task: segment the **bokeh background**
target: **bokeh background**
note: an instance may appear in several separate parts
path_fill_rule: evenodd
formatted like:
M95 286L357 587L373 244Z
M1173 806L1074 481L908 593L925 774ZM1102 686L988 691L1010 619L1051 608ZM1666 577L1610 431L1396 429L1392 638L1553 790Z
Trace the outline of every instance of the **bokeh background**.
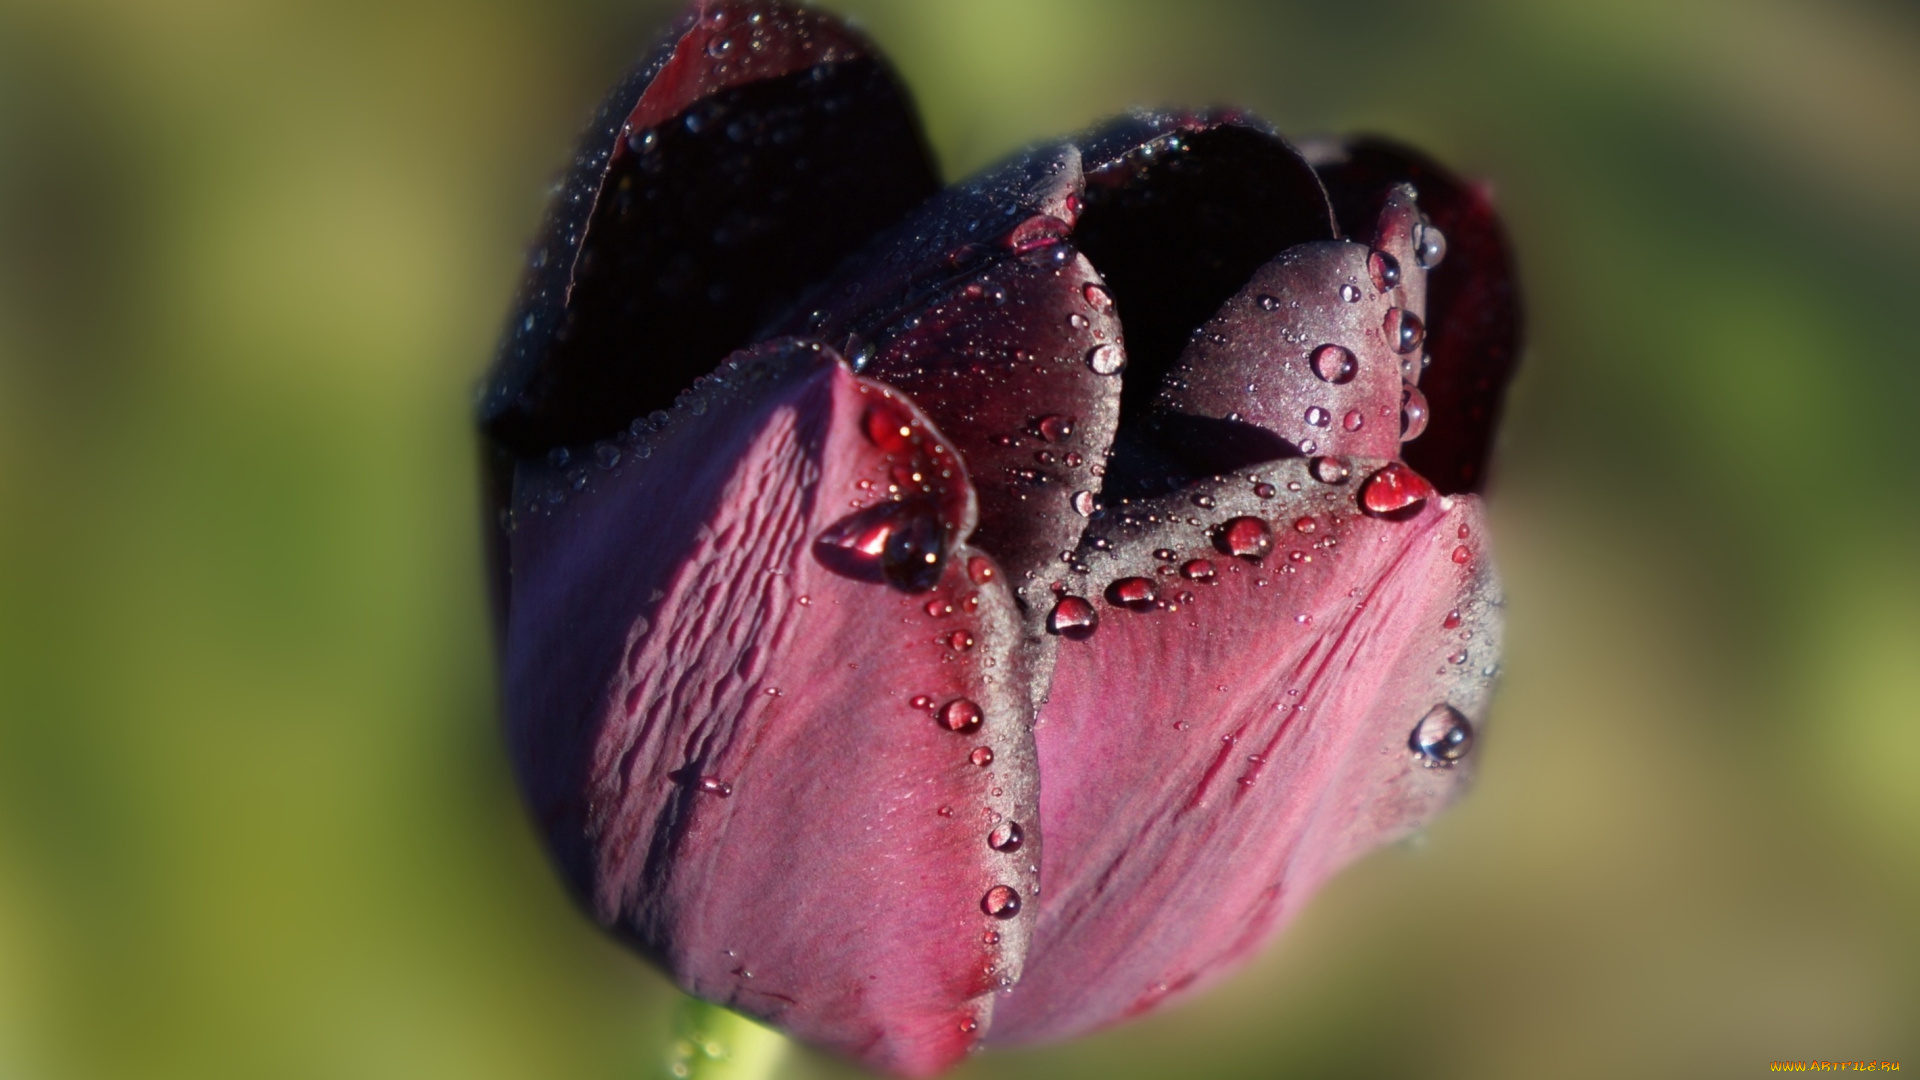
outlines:
M1220 992L1073 1046L977 1058L965 1077L1747 1076L1781 1058L1920 1060L1920 269L1920 15L1908 4L1766 0L1312 4L1216 0L832 0L882 42L914 87L949 175L1133 104L1244 102L1298 134L1368 128L1406 138L1495 183L1522 261L1533 326L1500 457L1494 514L1511 601L1511 649L1475 792L1416 845L1382 851L1336 881L1266 957ZM470 403L551 182L588 110L669 13L654 0L0 0L0 1078L630 1078L656 1075L674 999L658 977L598 935L567 903L520 817L497 738L477 548ZM786 1076L850 1076L845 1066L803 1053Z

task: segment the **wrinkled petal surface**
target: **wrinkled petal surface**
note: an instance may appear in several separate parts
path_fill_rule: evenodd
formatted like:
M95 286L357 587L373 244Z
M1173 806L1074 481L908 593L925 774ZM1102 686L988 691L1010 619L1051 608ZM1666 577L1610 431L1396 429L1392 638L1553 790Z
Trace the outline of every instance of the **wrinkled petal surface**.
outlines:
M1031 919L1011 917L1035 890L1035 779L1026 678L1011 658L1018 615L990 560L964 542L973 522L972 490L944 439L904 398L856 376L827 349L782 341L736 357L682 400L660 428L621 441L591 462L521 469L511 542L513 572L505 686L510 740L530 806L573 885L597 919L660 960L686 989L891 1072L924 1076L954 1063L990 1021L995 991L1018 975ZM1026 827L1025 843L989 842L995 828Z
M1290 459L1098 514L1064 592L1098 607L1098 631L1084 641L1063 641L1039 727L1046 884L1024 978L999 1008L993 1041L1022 1042L1068 1037L1132 1016L1216 979L1270 938L1333 872L1363 852L1419 828L1461 790L1472 727L1484 717L1498 644L1497 596L1486 557L1480 506L1471 498L1410 504L1394 520L1362 512L1360 501L1372 463L1355 460L1339 484L1318 480L1309 461Z

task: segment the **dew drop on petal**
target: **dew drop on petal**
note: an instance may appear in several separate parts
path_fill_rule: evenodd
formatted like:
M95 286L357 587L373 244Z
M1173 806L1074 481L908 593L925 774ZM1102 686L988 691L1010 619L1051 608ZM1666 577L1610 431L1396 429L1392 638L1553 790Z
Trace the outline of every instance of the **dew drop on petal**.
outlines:
M992 828L986 841L991 849L1005 853L1010 853L1020 849L1023 839L1023 830L1017 822L1005 821Z
M1216 569L1211 560L1202 558L1190 560L1182 564L1180 572L1187 580L1202 581L1210 581L1215 577Z
M1417 231L1416 250L1416 260L1423 269L1431 269L1439 265L1445 257L1447 250L1446 238L1441 230L1430 224L1421 226Z
M843 576L872 583L885 583L907 592L925 592L938 583L943 568L945 531L937 508L931 499L917 498L896 502L883 502L848 515L822 530L812 547L816 558L826 568Z
M1376 250L1370 254L1368 262L1369 272L1378 291L1384 292L1400 284L1402 274L1400 265L1395 257L1382 251Z
M1350 476L1350 468L1344 459L1332 456L1315 457L1310 463L1309 471L1316 480L1329 484L1344 484Z
M1269 294L1260 294L1257 298L1256 302L1263 311L1272 312L1277 310L1282 306L1282 302L1279 298Z
M984 715L979 706L968 698L957 698L943 706L937 718L940 724L949 731L960 733L970 732L978 729L983 723Z
M1418 314L1396 307L1388 310L1383 322L1383 330L1390 345L1399 353L1408 354L1418 347L1424 338L1424 326Z
M1460 626L1462 621L1462 617L1459 609L1454 609L1449 611L1443 620L1442 625L1443 629L1454 629Z
M1092 492L1087 490L1076 491L1071 497L1070 504L1075 512L1084 517L1091 516L1096 508L1096 501Z
M1414 727L1409 738L1409 747L1427 767L1450 767L1464 757L1470 749L1473 738L1472 726L1465 716L1449 705L1441 704L1433 707Z
M1401 414L1401 441L1411 441L1423 433L1428 424L1430 411L1426 397L1419 388L1409 384L1403 384L1403 395Z
M1098 625L1098 615L1092 605L1083 598L1069 595L1060 598L1048 616L1047 630L1052 633L1073 640L1085 640L1093 635Z
M1358 287L1350 283L1343 283L1339 288L1339 295L1344 302L1351 303L1358 302L1361 298L1361 293Z
M1009 919L1014 917L1020 912L1021 900L1016 890L1009 886L1003 884L994 886L988 890L981 902L982 910L990 916L1001 919Z
M698 791L724 798L730 796L732 791L730 784L716 777L710 776L700 776L697 780L695 785Z
M994 754L991 748L984 746L973 749L969 756L969 760L976 766L984 768L991 765L994 759Z
M1304 413L1304 419L1310 426L1319 427L1327 427L1331 421L1331 414L1325 409L1319 406L1309 406Z
M1095 310L1103 313L1112 310L1114 303L1110 292L1101 284L1090 282L1083 287L1083 295L1090 306Z
M1114 581L1106 590L1106 599L1113 605L1136 611L1152 611L1157 594L1153 581L1144 577L1126 577Z
M1331 384L1343 384L1351 381L1357 373L1359 362L1352 351L1338 344L1322 344L1311 354L1310 365L1316 376Z
M1113 343L1109 342L1095 346L1087 353L1087 362L1094 372L1101 375L1115 375L1124 367L1125 357L1120 347Z
M1253 516L1241 516L1229 520L1220 526L1217 536L1217 545L1224 553L1256 561L1271 549L1271 528L1266 520Z
M1044 440L1050 443L1057 443L1071 436L1073 429L1073 419L1057 414L1050 414L1040 418L1035 425L1035 429Z
M1360 499L1363 510L1375 515L1394 514L1416 508L1426 500L1438 495L1430 483L1411 468L1401 463L1394 462L1378 470L1368 478L1362 490Z
M975 585L982 585L992 580L996 574L992 561L984 556L976 555L969 558L967 567L969 578Z

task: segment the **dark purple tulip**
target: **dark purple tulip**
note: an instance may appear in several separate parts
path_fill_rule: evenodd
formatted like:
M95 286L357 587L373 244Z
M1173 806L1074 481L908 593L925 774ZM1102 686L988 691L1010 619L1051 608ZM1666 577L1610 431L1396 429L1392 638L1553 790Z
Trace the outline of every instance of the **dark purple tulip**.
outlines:
M699 2L602 107L553 209L482 404L508 739L530 810L569 884L598 921L666 967L683 987L894 1074L938 1073L979 1043L1061 1038L1130 1017L1218 978L1259 947L1344 863L1428 821L1465 783L1499 648L1499 605L1478 491L1518 337L1510 258L1486 197L1411 150L1373 140L1296 149L1242 113L1142 114L1022 154L942 192L903 90L864 40L824 15L771 2Z

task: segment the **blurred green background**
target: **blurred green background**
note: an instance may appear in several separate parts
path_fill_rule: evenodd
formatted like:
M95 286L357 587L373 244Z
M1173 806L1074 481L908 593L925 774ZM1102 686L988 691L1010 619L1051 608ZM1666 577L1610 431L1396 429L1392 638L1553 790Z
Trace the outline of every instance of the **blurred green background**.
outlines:
M1867 0L1316 5L1222 0L835 0L889 50L916 92L949 175L1132 104L1243 102L1297 135L1364 128L1401 136L1494 183L1515 235L1532 313L1529 356L1510 409L1495 500L1512 644L1476 791L1417 846L1382 851L1339 879L1265 958L1218 993L1066 1048L982 1056L965 1077L1746 1076L1778 1058L1893 1059L1920 1068L1920 402L1920 12ZM644 0L0 0L0 1080L142 1077L642 1077L657 1071L673 999L657 976L602 938L567 904L522 821L496 735L467 412L551 181L589 109L670 11ZM843 1065L802 1054L786 1076L845 1075Z

